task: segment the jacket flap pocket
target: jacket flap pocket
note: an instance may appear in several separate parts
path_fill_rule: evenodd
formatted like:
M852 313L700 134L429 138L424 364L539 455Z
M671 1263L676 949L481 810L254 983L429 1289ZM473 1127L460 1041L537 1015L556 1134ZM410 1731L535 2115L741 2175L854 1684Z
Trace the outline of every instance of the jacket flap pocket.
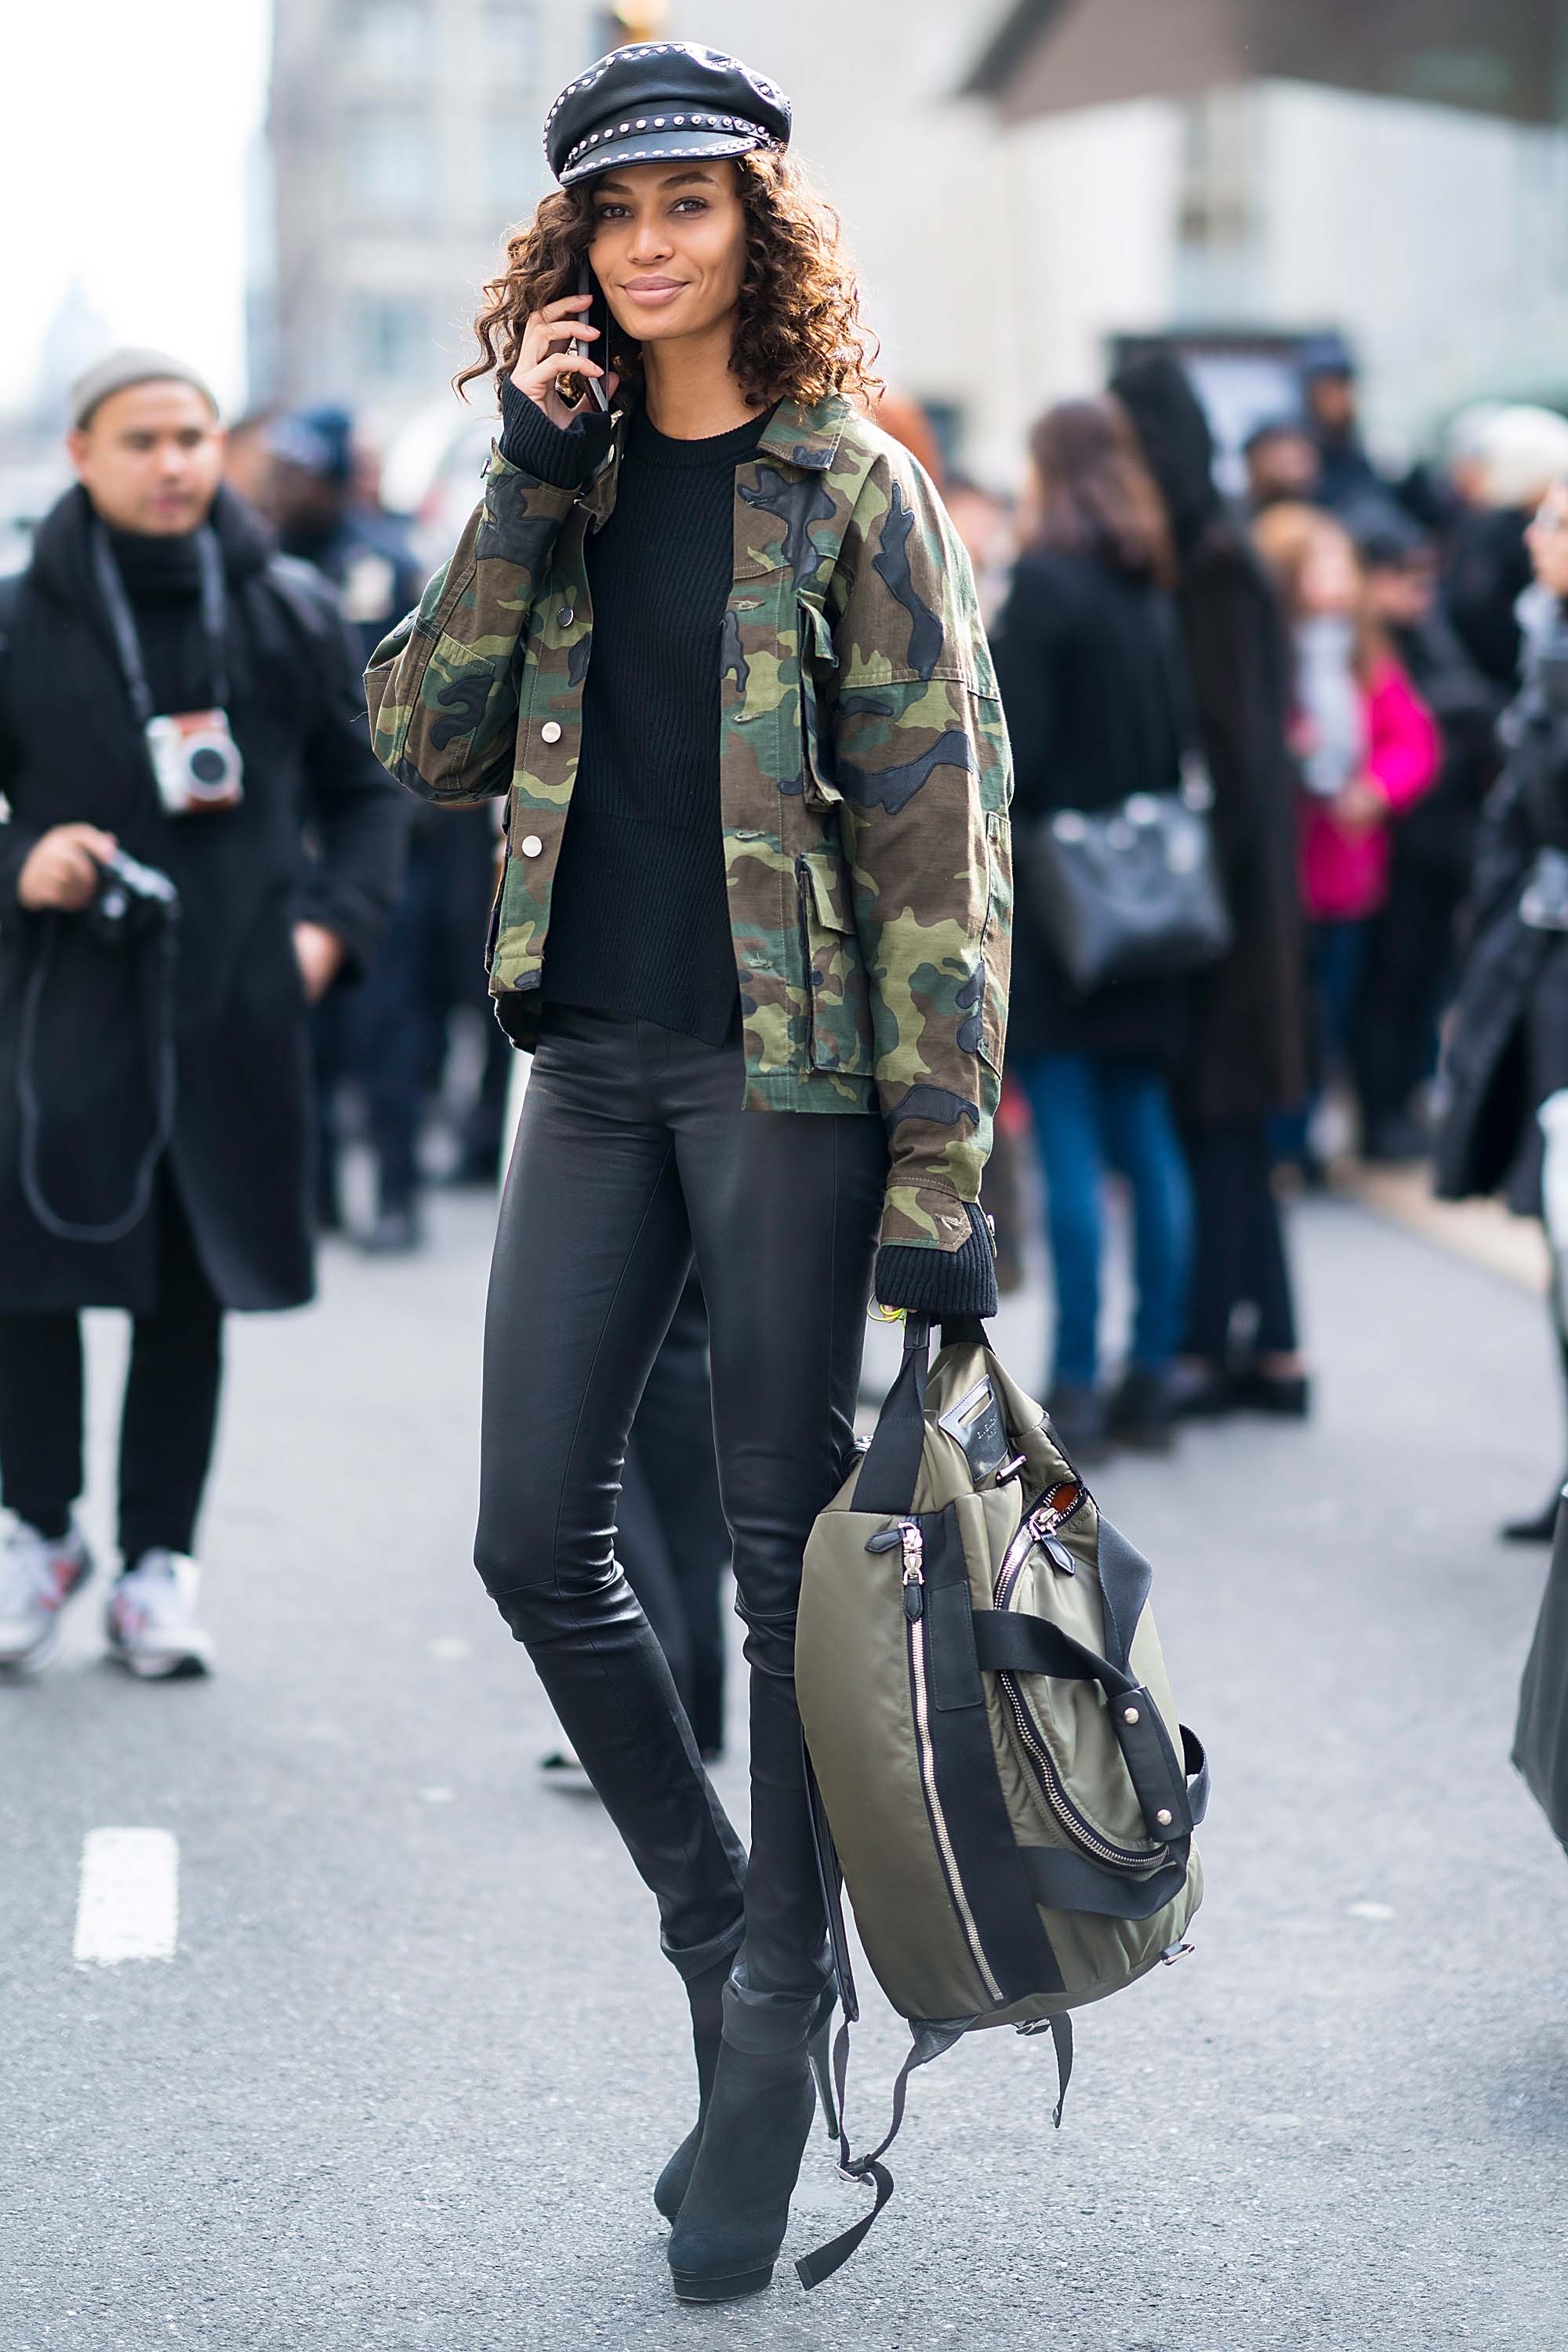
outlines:
M821 929L847 934L853 931L853 919L848 908L847 878L840 860L831 851L817 851L801 854L799 863L810 913Z
M809 664L812 667L837 668L837 659L830 624L822 607L803 595L797 602L800 623L800 653L803 669Z

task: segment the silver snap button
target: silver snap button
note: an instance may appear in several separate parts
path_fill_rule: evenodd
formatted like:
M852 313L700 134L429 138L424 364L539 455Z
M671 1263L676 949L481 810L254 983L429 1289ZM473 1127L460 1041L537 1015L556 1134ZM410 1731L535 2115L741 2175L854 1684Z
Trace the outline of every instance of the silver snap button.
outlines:
M1173 1817L1172 1811L1168 1809L1161 1809L1157 1811L1155 1818L1158 1824L1163 1827L1167 1827L1172 1824Z
M560 723L551 719L542 725L540 731L542 740L548 743L553 744L561 739L563 730Z
M569 605L565 605L559 609L556 618L558 626L562 628L569 627L574 620L574 609Z
M1135 1706L1129 1706L1123 1709L1123 1721L1130 1725L1136 1724L1140 1719L1140 1711Z
M523 838L520 845L521 851L523 856L531 859L539 856L542 853L543 845L542 837L535 834L530 834Z

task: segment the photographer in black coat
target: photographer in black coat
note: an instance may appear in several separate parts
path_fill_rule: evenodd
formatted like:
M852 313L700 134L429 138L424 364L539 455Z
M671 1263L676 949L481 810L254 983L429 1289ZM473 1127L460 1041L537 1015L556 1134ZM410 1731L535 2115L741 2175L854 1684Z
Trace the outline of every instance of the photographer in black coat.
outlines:
M82 1487L80 1308L118 1307L134 1318L121 1436L119 1529L122 1572L108 1608L110 1649L138 1674L154 1676L205 1667L208 1644L194 1617L193 1531L209 1465L220 1384L223 1310L295 1307L312 1296L306 1011L339 971L369 957L396 890L405 825L398 796L370 752L353 651L325 585L277 556L244 505L219 486L224 440L210 394L186 367L158 353L130 352L102 362L74 389L69 451L79 479L40 526L31 566L0 601L0 1489L15 1519L0 1559L0 1664L36 1666L52 1648L60 1609L91 1570L71 1509ZM153 872L153 884L128 874L118 924L104 867L126 855ZM172 912L154 891L160 874L178 895Z
M1568 1108L1568 480L1550 488L1526 534L1537 584L1521 602L1524 648L1523 686L1501 722L1507 765L1484 813L1467 918L1468 950L1444 1060L1450 1104L1437 1145L1436 1191L1447 1199L1503 1191L1516 1212L1544 1216L1555 1260L1553 1324L1564 1371L1568 1372L1568 1228L1559 1181L1543 1179L1547 1129L1560 1137ZM1513 1522L1502 1531L1512 1539L1550 1541L1557 1512L1556 1493L1538 1517Z

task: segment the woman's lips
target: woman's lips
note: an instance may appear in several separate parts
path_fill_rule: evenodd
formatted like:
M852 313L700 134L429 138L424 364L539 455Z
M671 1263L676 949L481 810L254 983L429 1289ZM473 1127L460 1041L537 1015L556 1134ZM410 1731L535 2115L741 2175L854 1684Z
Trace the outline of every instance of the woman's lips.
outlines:
M637 303L655 306L667 304L686 289L682 281L650 281L645 284L627 282L623 289L629 299Z

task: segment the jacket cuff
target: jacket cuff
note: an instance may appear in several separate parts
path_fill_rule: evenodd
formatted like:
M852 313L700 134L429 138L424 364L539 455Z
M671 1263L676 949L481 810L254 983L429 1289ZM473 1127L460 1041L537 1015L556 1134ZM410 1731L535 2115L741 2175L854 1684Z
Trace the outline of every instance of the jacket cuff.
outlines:
M986 1318L996 1314L998 1304L994 1247L989 1225L978 1205L963 1203L970 1227L969 1238L956 1250L884 1243L877 1253L874 1281L875 1297L880 1305L933 1318L970 1315Z
M592 417L577 417L568 428L557 427L534 402L505 377L500 383L502 430L497 446L500 456L513 467L554 488L576 489L585 483L608 449L613 427L610 417L596 412Z

